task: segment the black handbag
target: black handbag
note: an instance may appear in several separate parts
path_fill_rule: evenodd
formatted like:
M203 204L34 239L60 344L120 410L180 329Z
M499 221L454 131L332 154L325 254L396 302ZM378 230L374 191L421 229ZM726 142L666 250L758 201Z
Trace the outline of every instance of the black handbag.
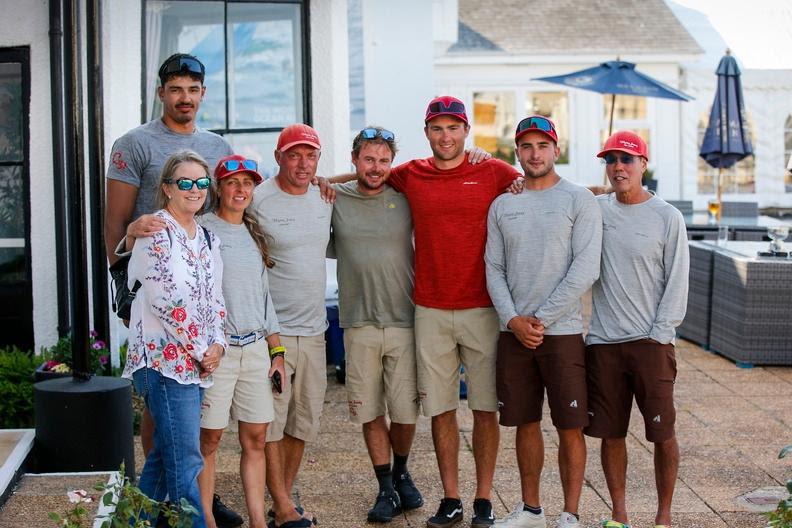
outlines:
M132 289L130 290L127 283L128 277L128 266L131 255L127 255L116 261L109 269L112 280L112 297L113 301L112 306L113 310L120 319L129 321L131 312L131 306L141 285L140 281L135 281Z
M112 279L112 298L113 300L112 307L117 316L123 320L128 321L131 315L131 306L136 296L137 291L143 284L136 280L131 291L128 286L128 266L131 254L120 258L108 268ZM209 250L212 250L211 240L208 230L201 225Z

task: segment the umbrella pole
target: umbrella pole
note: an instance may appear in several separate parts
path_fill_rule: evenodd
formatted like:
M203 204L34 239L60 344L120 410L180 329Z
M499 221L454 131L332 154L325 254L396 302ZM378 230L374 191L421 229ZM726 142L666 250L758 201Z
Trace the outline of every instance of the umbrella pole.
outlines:
M719 223L721 219L722 207L722 173L723 169L719 167L718 172L716 187L716 197L718 204L718 210L716 218Z
M615 93L611 95L611 107L610 111L609 122L608 137L610 137L612 133L613 127L613 122L615 106L615 101L616 95ZM607 186L609 182L608 181L607 174L605 171L604 176L604 180L603 184Z

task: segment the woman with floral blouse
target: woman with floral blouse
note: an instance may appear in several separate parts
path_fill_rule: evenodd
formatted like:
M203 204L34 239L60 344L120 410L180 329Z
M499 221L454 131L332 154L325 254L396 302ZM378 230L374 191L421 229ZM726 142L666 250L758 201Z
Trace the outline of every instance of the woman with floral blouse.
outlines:
M197 528L206 527L197 480L203 466L199 440L201 405L201 387L211 386L211 374L217 367L226 347L224 328L225 308L221 290L222 268L219 239L196 223L195 216L203 207L211 181L206 162L196 153L184 150L172 155L164 165L157 194L158 211L154 214L165 222L167 228L135 241L128 269L128 284L131 290L137 281L141 284L131 308L129 347L123 377L131 378L137 392L142 395L155 423L154 448L148 455L138 485L149 498L160 501L166 498L178 505L183 497L199 512L192 525Z

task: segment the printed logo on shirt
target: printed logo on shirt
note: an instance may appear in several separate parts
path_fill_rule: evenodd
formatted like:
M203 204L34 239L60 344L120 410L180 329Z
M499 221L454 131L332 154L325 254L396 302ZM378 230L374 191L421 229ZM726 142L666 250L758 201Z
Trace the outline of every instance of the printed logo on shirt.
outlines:
M474 181L467 181L462 183L464 184L462 185L476 185L480 182Z
M658 423L662 422L661 421L661 417L659 414L653 418L653 422Z
M578 408L578 404L577 400L572 400L569 406L572 408Z
M123 159L123 155L121 151L116 151L112 156L112 162L118 170L125 170L127 167L127 163Z
M511 221L519 219L521 217L525 216L526 212L524 211L511 211L503 214L503 219L506 221Z
M395 209L396 207L397 206L393 203L388 203L387 206L388 209Z

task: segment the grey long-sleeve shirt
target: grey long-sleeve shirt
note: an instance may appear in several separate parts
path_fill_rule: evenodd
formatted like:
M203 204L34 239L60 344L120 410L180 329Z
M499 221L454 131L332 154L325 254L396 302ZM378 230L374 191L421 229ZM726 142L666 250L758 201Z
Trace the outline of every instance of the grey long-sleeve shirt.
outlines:
M617 343L649 338L665 344L674 342L676 328L684 318L687 304L689 259L688 242L683 216L677 209L655 196L640 204L626 205L617 201L615 194L598 196L603 218L603 246L600 278L593 288L593 311L587 344Z
M589 190L561 178L555 186L541 191L524 190L520 195L503 194L494 201L490 208L488 218L488 235L485 256L488 290L501 322L501 329L505 330L509 320L518 315L532 315L544 322L546 335L578 334L583 332L581 296L599 276L602 229L601 213L594 197Z

